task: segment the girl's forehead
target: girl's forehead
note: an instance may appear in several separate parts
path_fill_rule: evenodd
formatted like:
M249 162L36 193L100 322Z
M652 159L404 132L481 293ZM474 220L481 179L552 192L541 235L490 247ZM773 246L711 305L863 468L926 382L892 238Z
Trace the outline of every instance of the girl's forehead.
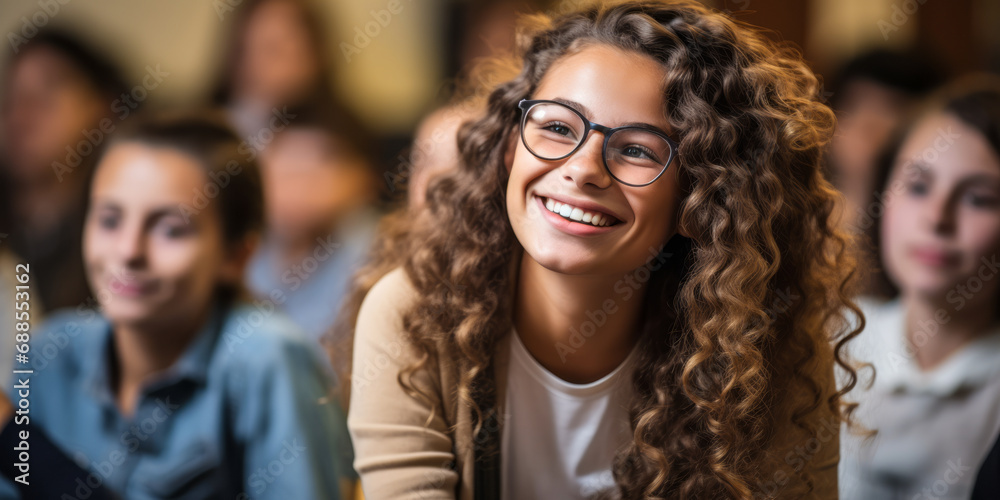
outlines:
M626 122L643 122L665 127L667 122L664 113L664 89L665 71L661 65L648 56L603 44L592 44L562 57L553 62L541 80L533 97L537 99L563 99L583 104L592 114L588 119L610 126Z
M207 177L202 168L195 159L178 150L167 147L152 146L135 142L127 142L113 145L98 165L91 190L91 197L112 197L124 202L140 204L161 204L169 202L178 204L193 203L196 196L207 183Z
M905 140L897 158L897 163L913 165L923 172L941 177L959 177L967 175L984 174L1000 177L1000 156L990 145L982 133L951 113L942 111L930 115L920 120Z

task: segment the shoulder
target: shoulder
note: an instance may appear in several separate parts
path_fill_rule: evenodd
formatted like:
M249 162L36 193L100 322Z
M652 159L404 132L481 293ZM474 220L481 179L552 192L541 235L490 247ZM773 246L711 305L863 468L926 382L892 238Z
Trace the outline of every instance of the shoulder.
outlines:
M218 365L226 370L261 372L273 372L277 370L299 371L319 369L319 346L308 340L298 327L272 304L259 302L252 304L239 304L233 307L225 314L215 355L223 358Z
M366 337L370 335L382 336L393 333L401 328L401 321L403 314L416 300L418 296L417 291L407 276L403 268L396 268L378 280L365 296L360 307L356 328L356 336L361 337Z
M77 333L102 330L109 327L109 323L103 315L92 309L77 308L79 309L61 309L53 312L46 317L38 331L40 338L58 332L73 333L74 338L78 337Z
M417 291L406 274L404 269L400 267L391 271L377 281L363 299L358 315L356 327L356 339L363 341L372 337L381 338L398 334L402 328L402 315L416 300L418 296Z
M3 356L10 356L15 370L28 369L31 373L15 375L19 378L30 379L30 383L35 390L32 394L32 407L48 408L50 404L54 406L65 406L70 399L84 393L80 390L92 380L93 374L100 370L99 363L106 358L102 351L110 334L109 325L106 319L95 311L82 308L78 310L62 310L52 313L36 328L29 329L28 351L24 352L20 349L13 353L4 351ZM23 354L29 359L27 364L20 363L23 358L15 358Z
M51 313L30 337L30 355L32 368L39 372L51 366L75 367L85 360L100 355L101 344L110 328L107 319L93 309L65 309Z
M396 385L394 373L401 370L419 356L419 352L405 332L403 321L404 314L412 305L418 297L416 290L402 268L397 268L384 276L374 285L364 299L359 312L354 334L352 373L352 387L356 389L366 386L380 375L392 372L391 385Z
M377 281L364 298L361 309L364 313L365 309L380 311L396 310L401 306L411 305L417 296L417 291L401 266L388 273Z

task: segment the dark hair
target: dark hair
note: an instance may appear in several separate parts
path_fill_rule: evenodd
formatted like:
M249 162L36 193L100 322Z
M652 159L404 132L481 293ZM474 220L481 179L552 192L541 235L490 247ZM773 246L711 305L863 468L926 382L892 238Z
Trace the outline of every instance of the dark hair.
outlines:
M245 153L237 136L221 119L212 115L198 114L143 118L122 129L113 137L108 149L122 142L135 142L147 145L174 149L192 156L204 170L207 179L218 188L218 195L213 197L217 205L226 242L232 244L241 242L248 236L263 229L264 223L264 200L259 167L253 156Z
M944 82L943 72L936 59L928 55L928 51L912 49L905 51L893 51L885 49L877 49L863 53L848 61L835 76L832 83L835 91L834 104L839 102L847 86L854 81L867 80L909 96L918 98L935 89Z
M116 63L101 52L90 46L77 36L68 32L51 28L40 31L26 42L11 59L11 63L18 61L30 53L33 49L44 48L57 52L87 83L95 92L105 99L112 100L127 90L127 86L119 68Z
M888 187L889 178L897 161L900 151L906 140L917 125L929 116L940 113L951 114L982 135L996 154L1000 157L1000 78L990 75L975 75L960 79L946 86L930 97L911 114L894 133L880 154L876 165L874 194L880 198L872 200L871 206L876 206ZM869 227L864 228L870 241L869 260L879 264L873 279L871 294L887 300L896 297L899 291L884 273L880 256L881 234L879 221L873 221Z
M287 108L287 115L292 118L285 130L300 129L310 129L317 130L340 141L353 153L370 164L374 164L374 158L376 153L375 142L369 129L359 117L351 110L328 102L318 101L309 101L305 103Z
M212 105L223 106L231 103L235 80L238 76L236 70L242 59L247 26L254 12L261 6L269 2L280 1L291 3L299 10L298 20L302 25L310 46L314 50L319 68L318 77L305 100L314 100L321 99L331 104L335 104L335 98L332 94L333 72L327 55L325 29L322 23L322 17L309 0L245 0L234 14L233 22L220 72L212 91L210 99ZM302 103L284 103L297 105Z

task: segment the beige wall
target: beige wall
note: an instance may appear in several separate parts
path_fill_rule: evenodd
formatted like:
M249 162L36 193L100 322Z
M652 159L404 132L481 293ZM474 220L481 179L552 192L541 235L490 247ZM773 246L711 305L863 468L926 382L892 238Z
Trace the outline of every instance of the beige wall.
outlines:
M20 35L25 24L22 18L74 28L90 38L102 49L111 51L123 65L134 83L140 81L147 65L156 66L169 74L161 86L150 92L149 104L167 106L192 104L207 92L216 75L229 16L223 0L3 0L0 5L0 29L4 35L4 59L13 52L11 38ZM440 33L441 2L434 0L397 0L394 15L381 17L386 25L370 25L369 32L379 33L348 62L341 49L340 43L353 43L356 28L363 30L373 19L371 12L387 10L390 0L324 1L319 5L329 27L330 56L338 66L338 85L350 97L349 101L374 127L387 132L406 132L434 96L440 83L439 38L424 33ZM227 0L235 6L241 0Z

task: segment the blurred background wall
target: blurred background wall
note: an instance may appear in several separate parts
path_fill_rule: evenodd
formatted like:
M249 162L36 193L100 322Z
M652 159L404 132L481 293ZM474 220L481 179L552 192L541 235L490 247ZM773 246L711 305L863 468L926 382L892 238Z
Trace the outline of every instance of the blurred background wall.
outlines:
M389 136L407 136L423 114L441 99L456 68L457 41L478 33L463 34L469 9L496 16L505 11L503 4L517 4L521 9L535 2L483 2L446 0L339 0L316 2L328 28L329 55L336 68L335 86L376 133ZM1000 2L989 0L720 0L707 2L714 7L735 12L739 19L776 31L774 36L798 44L816 71L826 75L852 56L875 47L919 47L954 72L1000 68ZM147 104L153 107L184 105L204 98L217 75L233 11L243 0L4 0L0 5L0 32L4 33L6 57L12 53L19 36L29 35L33 27L45 24L71 28L113 55L125 68L130 81L140 81L150 65L170 74L161 86L150 93ZM562 4L584 4L589 0L566 0ZM366 28L376 36L362 35ZM491 12L489 5L501 5ZM481 39L492 35L482 32ZM389 12L390 2L396 13Z

